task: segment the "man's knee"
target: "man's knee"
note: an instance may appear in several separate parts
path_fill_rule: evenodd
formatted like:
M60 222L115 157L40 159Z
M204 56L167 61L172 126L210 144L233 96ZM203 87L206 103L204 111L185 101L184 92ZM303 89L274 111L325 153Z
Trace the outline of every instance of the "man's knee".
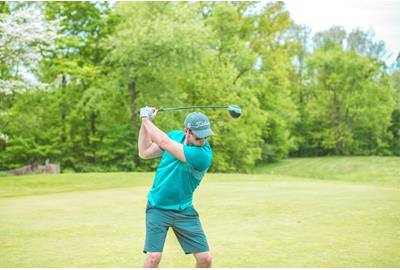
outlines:
M145 267L157 267L161 260L162 254L163 253L155 252L148 252L147 255L146 260Z
M203 267L211 267L212 263L212 257L210 252L204 252L202 253L197 253L195 257L196 257L197 263L198 266Z

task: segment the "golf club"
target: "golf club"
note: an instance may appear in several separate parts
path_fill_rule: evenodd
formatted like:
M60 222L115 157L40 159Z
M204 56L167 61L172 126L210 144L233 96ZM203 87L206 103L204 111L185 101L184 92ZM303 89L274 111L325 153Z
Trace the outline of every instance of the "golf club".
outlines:
M214 109L218 109L222 108L224 109L228 109L229 113L230 113L231 117L236 118L240 117L241 113L241 109L239 106L235 105L228 105L226 106L193 106L181 107L163 108L158 109L158 112L174 110L179 110L198 109L203 109L207 108Z

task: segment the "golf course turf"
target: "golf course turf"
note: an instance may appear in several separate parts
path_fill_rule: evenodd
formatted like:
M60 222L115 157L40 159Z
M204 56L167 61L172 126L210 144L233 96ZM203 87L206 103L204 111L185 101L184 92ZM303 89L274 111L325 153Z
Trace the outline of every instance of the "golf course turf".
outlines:
M207 174L194 196L194 203L199 213L209 241L214 260L213 267L400 267L400 165L400 158L389 158L371 157L367 158L335 158L291 159L276 164L259 167L256 174ZM151 185L154 173L90 173L82 174L36 175L0 178L0 267L141 267L145 258L142 252L145 233L144 219L147 192ZM195 261L191 255L184 254L170 229L160 267L192 267ZM367 170L374 165L373 173ZM341 173L350 167L348 173Z

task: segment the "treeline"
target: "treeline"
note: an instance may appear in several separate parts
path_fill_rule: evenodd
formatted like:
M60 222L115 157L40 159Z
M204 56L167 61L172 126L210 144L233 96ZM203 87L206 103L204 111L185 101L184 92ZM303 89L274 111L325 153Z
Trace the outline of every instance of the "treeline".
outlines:
M292 156L356 155L400 155L400 79L399 64L393 63L390 73L384 61L386 54L383 42L374 40L373 33L356 29L349 33L338 25L312 36L309 28L294 24L283 2L266 3L238 2L195 2L191 3L169 2L118 2L112 6L106 2L49 2L39 3L1 2L0 7L0 100L0 171L34 163L59 162L63 171L141 171L153 169L158 161L142 161L137 154L137 140L140 123L137 113L140 107L147 105L156 107L202 105L221 105L236 104L242 107L242 118L232 120L226 111L203 111L209 116L216 135L210 141L214 151L213 171L226 172L231 171L250 172L257 162L269 162ZM186 111L159 113L155 121L162 130L181 129Z

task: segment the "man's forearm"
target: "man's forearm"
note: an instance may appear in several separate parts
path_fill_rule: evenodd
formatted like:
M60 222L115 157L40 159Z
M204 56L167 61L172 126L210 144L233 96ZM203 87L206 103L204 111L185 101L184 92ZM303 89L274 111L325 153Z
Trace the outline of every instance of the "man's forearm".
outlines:
M148 119L143 119L142 121L142 125L146 130L147 134L151 141L162 147L163 143L169 141L170 139L166 133L161 130L156 126Z
M186 158L184 153L183 144L180 143L175 141L168 137L168 135L157 127L151 121L147 119L142 119L142 123L146 129L147 134L151 137L152 142L158 145L158 147L159 147L168 152L178 159L183 162L186 162Z
M142 121L139 133L138 145L139 155L141 156L142 153L151 146L152 142L151 138L143 122L144 121Z

